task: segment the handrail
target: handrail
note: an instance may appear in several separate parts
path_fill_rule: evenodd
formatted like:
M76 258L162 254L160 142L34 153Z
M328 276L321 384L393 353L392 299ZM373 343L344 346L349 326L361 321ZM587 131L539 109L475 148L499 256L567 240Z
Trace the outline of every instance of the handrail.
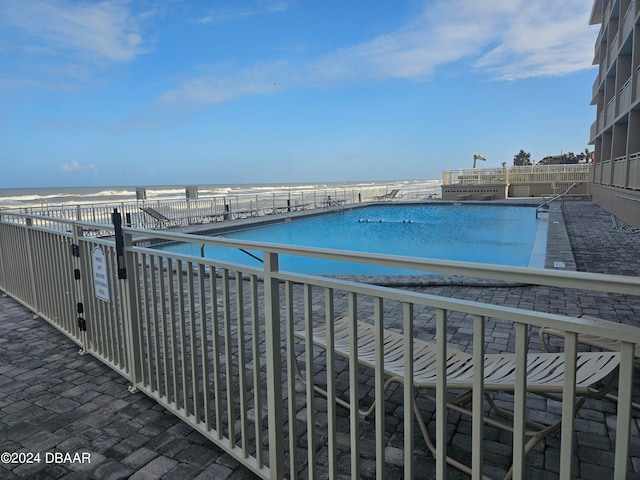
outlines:
M546 211L541 208L547 205L551 202L568 194L570 190L577 186L577 182L573 182L569 188L562 193L553 197L550 199L541 204L536 207L536 218L538 218L538 213Z

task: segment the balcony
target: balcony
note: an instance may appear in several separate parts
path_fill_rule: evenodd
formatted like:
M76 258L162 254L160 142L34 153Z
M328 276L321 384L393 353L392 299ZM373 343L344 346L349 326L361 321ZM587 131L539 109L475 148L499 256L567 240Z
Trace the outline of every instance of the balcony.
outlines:
M613 162L613 178L612 185L623 188L626 187L627 167L627 158L626 156L627 155L615 158Z
M632 0L624 16L622 24L622 41L624 42L632 30L634 26L635 20L635 0Z
M611 167L612 161L608 160L603 162L602 163L601 180L601 184L606 185L611 185Z
M627 183L629 189L640 190L640 152L633 154L629 156L629 168L628 179Z
M609 125L610 124L615 120L616 112L616 97L614 96L608 103L606 108L605 119L605 125Z
M598 116L598 132L601 132L604 128L604 111L601 111Z
M596 120L591 124L590 131L590 141L593 141L596 137L599 132L598 133L597 124L597 120Z
M632 77L630 76L621 88L618 97L618 109L617 111L618 115L624 114L630 110L631 106L631 85Z
M595 164L594 165L593 171L592 182L595 184L601 184L602 182L602 165L601 163L597 163Z
M616 32L616 33L609 47L608 56L610 60L610 64L612 64L614 59L618 56L617 55L619 47L619 32Z
M613 9L613 5L615 2L616 1L613 0L609 1L606 9L603 21L603 25L604 25L608 22L611 15Z

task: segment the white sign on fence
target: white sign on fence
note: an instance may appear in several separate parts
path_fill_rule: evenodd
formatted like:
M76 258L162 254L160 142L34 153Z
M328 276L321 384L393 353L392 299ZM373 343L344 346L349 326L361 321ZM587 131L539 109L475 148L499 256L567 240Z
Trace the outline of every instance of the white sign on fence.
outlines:
M104 251L101 247L97 246L92 249L93 278L95 294L97 298L106 302L110 301L109 287L107 269L107 264Z

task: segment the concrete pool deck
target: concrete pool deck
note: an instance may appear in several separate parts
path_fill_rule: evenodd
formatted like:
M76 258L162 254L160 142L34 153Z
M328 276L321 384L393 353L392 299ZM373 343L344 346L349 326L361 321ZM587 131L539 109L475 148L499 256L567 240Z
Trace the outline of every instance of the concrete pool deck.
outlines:
M76 344L14 300L2 296L0 305L0 452L50 452L90 454L90 463L77 456L77 462L21 464L0 464L0 479L62 479L252 479L256 477L206 439L141 393L129 394L126 380L90 355L80 356ZM640 236L622 228L614 229L611 215L588 201L566 201L564 213L566 224L566 241L559 241L555 247L550 233L549 249L554 250L551 257L581 271L640 276ZM441 283L406 288L416 291L569 315L587 314L613 321L640 326L640 296L587 292L564 288L529 286L479 286ZM604 401L589 400L579 413L576 422L576 457L575 478L594 479L611 478L612 446L606 439L612 434L607 418L614 405ZM555 436L543 443L527 457L527 478L555 478L560 442ZM635 413L632 426L630 478L640 479L640 414ZM453 424L452 446L462 449L471 443L468 433L460 424ZM393 447L389 447L391 465L388 478L402 478L402 456ZM508 445L496 438L487 438L488 457L500 456ZM432 458L416 444L418 464L428 479ZM373 478L374 456L367 454L362 458L363 478ZM459 345L470 339L463 323L453 327L452 334ZM508 332L494 332L494 341L506 347L515 341ZM500 475L501 460L497 459L495 468L485 473ZM454 470L449 469L450 478L467 478ZM390 403L402 398L397 392L391 392ZM640 380L636 378L636 398L640 397ZM402 425L401 419L388 415L390 421ZM542 418L548 414L544 409L534 413Z

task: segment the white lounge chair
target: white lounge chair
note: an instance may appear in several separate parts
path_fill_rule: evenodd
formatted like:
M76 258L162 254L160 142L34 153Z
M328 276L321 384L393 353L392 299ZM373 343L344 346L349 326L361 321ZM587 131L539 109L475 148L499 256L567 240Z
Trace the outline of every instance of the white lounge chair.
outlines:
M577 337L578 343L595 348L599 350L619 352L621 345L620 341L598 336L582 334ZM546 352L550 352L551 341L551 337L565 338L565 332L551 327L543 327L539 329L539 337L541 345ZM640 360L640 345L635 345L634 359ZM617 397L612 394L607 394L606 397L613 401L617 401ZM636 402L632 402L632 407L640 411L640 403ZM579 317L596 320L598 318L590 316L584 315ZM636 370L640 371L640 362L636 362L634 366Z
M379 196L375 197L377 201L378 200L392 200L396 197L399 192L399 189L393 189L392 191L386 194Z
M578 354L576 377L577 411L588 397L601 398L614 386L620 358L617 352L586 352ZM563 392L564 378L564 353L528 353L527 358L527 391L558 400L557 394ZM485 392L501 392L514 393L516 355L511 353L499 354L485 354L484 385ZM435 397L427 392L436 387L436 344L414 339L414 387L428 398L435 401ZM473 387L473 356L464 352L447 347L447 389L470 391ZM384 387L385 391L392 382L404 383L404 355L403 336L395 332L384 330L384 372L389 377ZM362 365L375 369L375 333L373 325L357 320L357 340L358 362ZM336 353L348 359L350 350L349 318L340 316L334 323L334 347ZM560 430L560 422L548 426L527 422L531 430L526 433L530 438L525 447L525 456L541 439ZM448 404L449 408L470 416L472 412L466 406L470 400L470 395L464 394ZM436 448L428 433L426 426L418 408L414 406L414 411L426 444L435 457ZM327 349L326 328L320 327L313 330L312 344ZM471 475L471 468L448 456L447 463ZM488 424L512 431L509 424L484 417ZM485 395L492 408L502 415L509 414L498 408L489 395ZM607 377L611 379L604 388L598 389L593 386ZM365 411L359 411L363 418L374 412L375 404ZM295 331L295 336L305 341L306 336L304 331ZM336 397L338 403L349 408L349 403ZM314 385L316 391L326 396L328 392ZM301 381L306 381L296 364ZM511 468L505 478L511 478Z
M578 336L577 342L589 346L602 350L611 351L620 351L620 342L615 340L593 335L586 335L582 334ZM539 336L541 345L546 352L550 352L550 340L552 336L563 338L566 336L564 331L549 327L543 327L539 329ZM635 359L640 359L640 345L635 345ZM578 317L588 319L599 320L595 317L585 315ZM636 364L636 368L640 368L640 364Z

